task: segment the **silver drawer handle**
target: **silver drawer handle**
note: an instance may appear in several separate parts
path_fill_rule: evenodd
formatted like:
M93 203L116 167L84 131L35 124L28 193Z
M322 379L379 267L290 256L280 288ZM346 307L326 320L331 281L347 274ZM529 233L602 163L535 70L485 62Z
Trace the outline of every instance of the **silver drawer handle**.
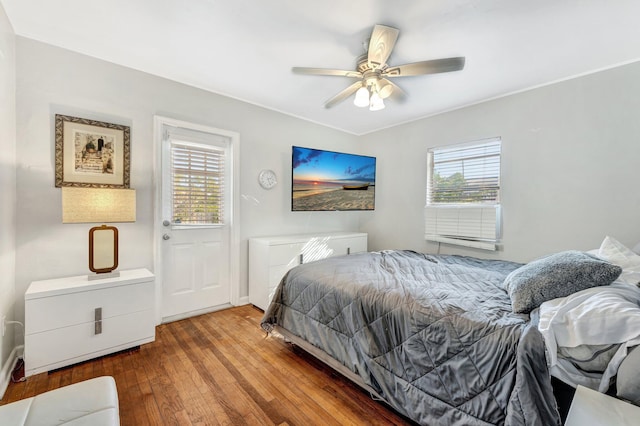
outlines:
M98 335L102 333L102 309L101 307L99 308L95 308L94 315L95 320L94 325L94 334Z

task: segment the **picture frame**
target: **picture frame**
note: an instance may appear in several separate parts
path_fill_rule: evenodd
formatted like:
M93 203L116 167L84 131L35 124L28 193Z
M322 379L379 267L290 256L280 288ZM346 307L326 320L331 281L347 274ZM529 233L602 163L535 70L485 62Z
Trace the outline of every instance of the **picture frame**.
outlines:
M55 187L69 186L74 187L109 188L130 188L130 126L110 123L65 115L55 114Z

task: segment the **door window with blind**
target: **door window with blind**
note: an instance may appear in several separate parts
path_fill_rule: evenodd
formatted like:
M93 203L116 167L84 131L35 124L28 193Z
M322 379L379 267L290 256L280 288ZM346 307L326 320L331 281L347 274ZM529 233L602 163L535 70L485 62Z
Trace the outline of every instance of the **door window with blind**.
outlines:
M425 238L429 240L486 249L495 250L500 236L500 182L501 138L493 138L466 144L429 149L428 154L427 204L425 210Z
M184 225L217 226L224 225L227 220L225 201L228 179L227 144L223 137L220 141L214 139L205 143L195 142L197 138L174 132L169 132L169 159L170 163L169 186L171 194L170 217L173 225Z

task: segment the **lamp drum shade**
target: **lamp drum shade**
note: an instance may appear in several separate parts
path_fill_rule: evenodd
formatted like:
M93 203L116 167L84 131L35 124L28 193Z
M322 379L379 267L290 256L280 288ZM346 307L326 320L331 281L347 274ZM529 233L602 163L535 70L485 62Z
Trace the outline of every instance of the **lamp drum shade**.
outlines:
M62 187L62 223L103 223L126 222L135 222L136 218L136 191L132 189L88 188Z

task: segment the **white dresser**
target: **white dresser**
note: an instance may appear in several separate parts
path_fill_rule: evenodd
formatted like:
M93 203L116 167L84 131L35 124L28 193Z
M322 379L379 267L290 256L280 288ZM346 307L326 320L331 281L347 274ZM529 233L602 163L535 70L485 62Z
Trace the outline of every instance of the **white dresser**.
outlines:
M264 310L268 307L277 286L282 278L288 270L300 264L329 257L367 251L367 233L339 232L335 233L292 235L253 238L249 239L249 299L252 304Z
M87 281L87 275L32 282L25 294L25 375L29 376L69 365L150 342L155 341L155 292L154 275L146 269L120 271L121 276Z

